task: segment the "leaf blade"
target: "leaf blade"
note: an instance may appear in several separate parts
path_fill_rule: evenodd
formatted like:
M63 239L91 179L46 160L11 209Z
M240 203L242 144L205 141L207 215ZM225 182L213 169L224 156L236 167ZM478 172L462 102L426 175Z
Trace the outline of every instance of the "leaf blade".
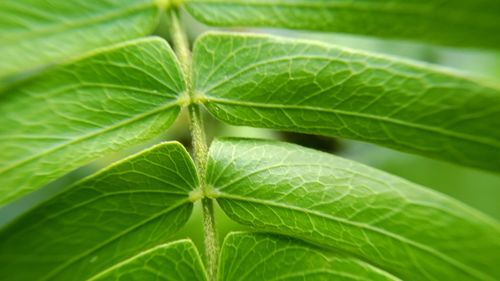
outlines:
M8 79L17 73L36 70L48 65L91 50L95 48L133 39L144 36L152 32L159 18L159 9L155 1L147 0L137 0L124 2L118 1L105 1L90 3L86 1L73 1L69 3L61 1L50 3L35 0L23 1L6 0L0 3L0 32L3 36L0 40L0 81Z
M196 43L194 53L194 75L195 91L211 113L220 120L233 124L343 137L370 142L396 149L469 166L500 172L500 133L497 129L500 125L500 87L469 79L445 69L441 69L424 64L306 41L289 40L268 36L213 33L203 37Z
M387 2L367 1L294 0L277 0L273 1L261 0L189 0L186 4L187 11L197 19L204 23L215 26L238 27L244 26L259 27L270 27L348 33L387 38L415 40L446 45L464 47L483 47L496 49L500 47L500 38L491 38L491 34L498 34L500 30L498 25L500 10L495 0L488 0L472 2L466 0L449 2L437 1L423 1L411 3L403 0Z
M83 180L31 210L21 217L1 230L0 235L0 257L1 263L0 272L13 280L81 280L90 277L138 252L163 242L186 222L193 208L189 193L198 187L198 179L191 159L180 143L163 143L117 163Z
M164 40L155 38L127 42L91 53L75 61L61 66L17 87L10 88L6 94L0 96L0 111L5 113L0 116L0 148L4 151L0 165L0 206L5 204L30 191L34 190L56 178L103 155L152 138L170 126L176 118L180 110L177 100L185 88L183 77L173 53Z
M200 256L193 243L189 240L181 240L172 242L154 247L110 268L103 272L89 279L89 281L122 280L144 280L173 281L182 280L205 281L207 280L205 269L203 267Z
M400 280L381 270L354 258L349 258L316 248L303 242L285 237L262 233L231 233L226 236L222 247L219 274L220 281L237 280L241 281L260 280L305 280Z
M238 222L263 230L288 235L324 246L330 247L360 258L402 279L425 280L458 278L465 280L494 280L500 273L494 266L498 259L500 226L497 222L449 198L380 171L327 154L289 144L261 140L223 139L212 144L208 166L207 182L214 188L213 195L227 215Z

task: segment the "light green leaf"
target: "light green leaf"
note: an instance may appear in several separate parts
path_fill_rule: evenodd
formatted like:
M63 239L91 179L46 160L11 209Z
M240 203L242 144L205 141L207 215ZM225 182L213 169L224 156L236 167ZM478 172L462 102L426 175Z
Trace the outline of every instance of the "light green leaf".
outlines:
M311 246L300 241L281 236L267 234L241 233L230 233L225 239L222 249L219 273L219 281L256 281L260 280L267 281L299 281L364 280L368 281L379 280L400 280L387 273L357 259L334 254Z
M166 42L158 38L151 38L129 42L92 53L76 61L59 67L15 88L8 89L8 93L0 96L0 150L2 154L0 162L0 206L9 202L30 191L34 190L50 181L107 153L150 139L165 130L174 121L180 110L178 99L185 87L177 60Z
M260 140L226 139L215 141L212 145L208 162L207 181L213 189L211 196L215 198L228 216L239 222L262 230L286 234L347 253L384 270L397 277L406 280L498 280L500 276L500 255L500 226L498 222L448 197L369 167L324 153L290 144Z
M195 168L187 152L179 143L163 143L120 162L78 183L46 202L36 207L0 231L0 276L8 276L10 281L23 280L86 280L115 264L121 262L144 250L164 242L188 220L193 207L189 194L198 186Z
M497 0L463 0L447 1L437 0L415 1L402 0L382 1L367 0L361 1L339 0L186 0L186 8L195 18L210 25L223 26L281 27L286 28L350 33L387 38L409 39L454 46L500 48L500 37L495 35L500 33L500 7Z
M370 142L400 150L471 166L500 172L500 91L500 87L468 79L451 71L434 66L306 41L288 40L269 36L222 34L215 33L202 37L196 44L194 52L194 73L195 89L199 100L205 102L208 110L218 118L232 124L271 128L343 137Z
M104 271L88 281L96 281L137 280L144 281L206 281L207 279L205 270L201 262L200 256L193 243L189 240L181 240L152 248L137 255Z
M20 72L36 69L95 48L144 36L152 32L158 22L159 14L159 8L154 0L131 0L127 1L113 0L92 1L84 0L60 1L20 0L2 0L0 5L0 82L4 78Z

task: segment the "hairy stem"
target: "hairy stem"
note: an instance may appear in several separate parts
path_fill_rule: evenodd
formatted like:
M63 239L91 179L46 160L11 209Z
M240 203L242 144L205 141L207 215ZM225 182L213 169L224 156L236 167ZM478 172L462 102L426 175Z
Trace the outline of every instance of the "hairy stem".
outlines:
M210 281L216 281L219 250L218 240L215 222L213 199L207 198L208 188L206 182L206 166L208 154L208 150L200 107L194 100L194 94L192 89L191 72L191 55L187 38L185 32L180 24L176 12L171 12L172 22L172 37L176 53L179 59L186 81L186 91L190 101L188 108L190 123L190 131L191 131L195 162L200 182L200 186L203 193L202 205L204 230L204 241L206 257L206 265Z

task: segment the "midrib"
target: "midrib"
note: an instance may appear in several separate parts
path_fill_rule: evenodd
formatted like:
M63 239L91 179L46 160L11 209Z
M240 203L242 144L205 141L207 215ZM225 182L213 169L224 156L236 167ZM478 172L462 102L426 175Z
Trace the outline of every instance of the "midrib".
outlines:
M135 122L170 108L180 104L176 99L176 101L168 103L151 111L140 114L133 117L104 128L104 129L94 131L90 133L77 138L71 141L60 144L42 152L20 160L12 163L11 165L7 166L0 170L0 175L7 172L22 165L37 159L48 154L55 152L64 148L68 146L87 140L91 138L108 132L121 127Z
M306 110L310 111L332 113L334 114L368 119L405 126L411 128L435 133L458 139L490 146L496 148L500 148L500 143L499 143L492 139L478 137L474 136L427 125L412 123L403 120L363 113L346 111L342 110L300 105L290 105L271 103L263 103L217 98L205 96L204 101L209 102L225 104L258 108L284 109L301 110Z

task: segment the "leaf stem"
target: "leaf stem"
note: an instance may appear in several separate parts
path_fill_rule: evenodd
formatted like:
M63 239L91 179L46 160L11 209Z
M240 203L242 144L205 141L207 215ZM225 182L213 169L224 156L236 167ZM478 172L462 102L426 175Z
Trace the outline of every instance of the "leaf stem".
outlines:
M218 239L215 220L213 199L206 197L209 191L206 182L206 166L208 155L208 150L201 111L200 105L196 102L192 88L191 63L191 55L186 34L178 19L177 13L174 10L171 14L172 19L171 26L174 48L180 62L186 81L186 94L190 101L188 108L190 123L190 131L191 131L195 162L200 183L200 187L203 194L202 204L204 231L204 241L206 257L206 265L210 281L216 281L219 250Z

